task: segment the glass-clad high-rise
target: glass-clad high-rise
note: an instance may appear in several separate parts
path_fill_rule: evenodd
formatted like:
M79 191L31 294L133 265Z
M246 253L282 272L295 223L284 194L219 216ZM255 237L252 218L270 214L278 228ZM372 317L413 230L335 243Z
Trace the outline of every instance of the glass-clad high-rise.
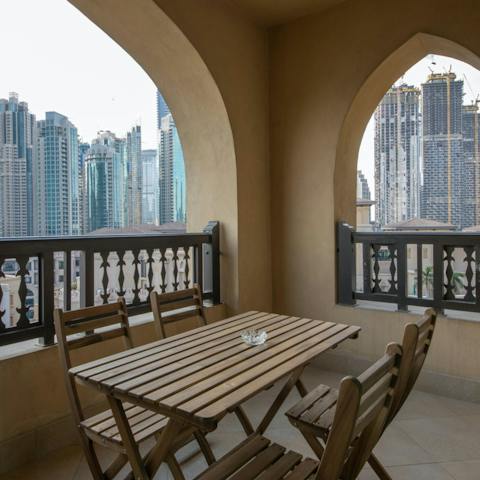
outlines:
M37 217L39 234L50 236L78 235L80 231L79 164L78 133L76 128L67 117L56 112L47 112L45 120L37 122L38 133L37 152L37 163L35 169L39 210Z
M126 182L125 169L125 140L117 138L111 131L101 131L93 142L85 157L84 175L85 193L84 209L86 218L86 233L103 228L120 228L125 226L125 186Z
M34 234L34 187L33 168L35 164L36 121L34 115L30 113L26 102L19 102L17 93L10 93L9 99L0 99L0 237L20 237Z

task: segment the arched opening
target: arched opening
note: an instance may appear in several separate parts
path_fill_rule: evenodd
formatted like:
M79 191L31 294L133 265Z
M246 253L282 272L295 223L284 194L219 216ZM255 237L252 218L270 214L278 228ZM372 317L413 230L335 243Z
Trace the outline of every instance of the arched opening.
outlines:
M478 231L480 208L480 167L478 99L478 74L480 59L470 51L454 43L432 35L418 34L393 53L372 73L356 95L343 125L335 165L335 212L337 220L345 220L351 225L356 225L356 231L352 238L355 254L352 301L395 303L400 310L415 309L429 305L441 310L466 310L476 312L475 237L457 237L454 232L464 231L470 234ZM359 199L357 189L366 189L366 178L356 172L360 143L373 111L375 117L366 134L374 135L374 143L371 147L370 180L375 189L375 220L371 222L366 213L373 205L368 198ZM465 73L477 76L473 90ZM356 189L350 182L357 175ZM346 276L344 272L338 275L339 282ZM366 231L372 235L369 239L361 233ZM451 236L442 239L438 232ZM458 62L451 67L449 60ZM345 250L338 256L345 258Z
M51 83L63 87L57 96L51 91L48 100L63 113L68 113L68 96L75 95L77 111L70 116L40 108L39 117L46 119L38 122L28 111L26 104L14 94L0 104L0 113L21 110L21 128L29 143L25 154L23 170L10 181L15 187L16 176L25 177L23 197L16 188L2 188L2 196L9 195L9 201L1 204L2 222L1 237L52 236L57 237L113 233L142 234L151 232L137 226L185 221L188 212L188 231L201 232L210 220L218 220L222 225L222 279L228 287L223 289L225 303L234 308L238 299L236 272L237 266L237 213L235 156L230 125L220 93L204 63L192 45L155 3L145 1L145 8L123 9L124 18L116 18L113 26L108 24L114 3L79 2L82 9L120 45L126 44L134 53L143 34L142 51L147 54L141 67L114 42L96 27L91 28L92 39L84 38L86 28L70 31L66 25L47 25L48 39L53 45L56 36L72 39L73 52L43 52L34 68L40 72L43 65L48 66L49 54L67 58L57 81L53 64L50 73ZM162 254L156 259L142 246L128 248L125 258L118 251L114 260L94 252L95 278L88 292L80 286L82 255L88 255L77 246L71 251L54 251L54 286L55 305L69 309L94 303L106 303L121 295L130 303L145 303L154 281L158 282L162 274L153 273L155 260L158 268L166 262L172 265L174 275L168 282L162 277L162 291L189 287L190 282L205 278L203 270L194 266L200 246L186 245ZM35 334L28 323L38 324L44 315L40 312L41 271L40 258L31 256L22 262L0 262L15 281L11 294L1 296L0 317L13 317L7 324L11 329L30 328L30 336ZM147 91L151 98L150 120L154 127L149 143L142 142L142 128L135 117L128 119L134 127L116 129L115 123L129 109L121 107L126 97L114 99L117 84L130 91L130 98L138 99ZM93 107L88 105L89 96L96 88L112 100L113 106L100 122ZM4 208L8 203L22 211L22 222L5 221ZM72 122L78 113L91 118L91 129L80 131ZM109 71L108 65L120 65L110 57L117 54L126 58L125 71ZM51 5L65 9L65 15L84 17L65 0ZM134 66L148 81L138 83L138 78L127 77L127 62ZM83 68L87 72L81 88L67 77ZM132 279L124 289L122 270L126 257ZM115 47L109 51L94 46L102 35ZM121 281L108 279L107 268L119 267ZM155 43L160 38L163 43L151 51L143 48L146 43ZM96 54L100 63L79 61ZM2 154L2 171L11 167ZM34 285L24 296L23 282ZM183 231L173 227L172 236ZM187 189L190 208L185 203ZM4 224L11 229L4 233Z
M335 197L335 220L344 220L352 225L356 224L355 202L356 198L356 175L358 154L364 131L375 109L391 85L406 71L413 65L429 54L439 55L454 58L469 64L476 68L480 68L480 57L471 51L455 42L431 34L418 33L400 47L381 63L368 78L357 93L350 107L343 123L339 138L336 157L334 183Z
M73 4L128 52L145 70L161 92L171 110L177 126L185 160L187 199L187 228L194 231L201 230L211 219L221 221L221 239L222 251L221 264L222 300L234 310L238 304L238 289L237 262L238 248L237 181L234 142L228 115L218 87L203 60L187 38L157 4L148 0L132 3L127 2L118 10L114 0L99 2L91 0L70 0ZM115 16L110 15L112 10L116 12Z

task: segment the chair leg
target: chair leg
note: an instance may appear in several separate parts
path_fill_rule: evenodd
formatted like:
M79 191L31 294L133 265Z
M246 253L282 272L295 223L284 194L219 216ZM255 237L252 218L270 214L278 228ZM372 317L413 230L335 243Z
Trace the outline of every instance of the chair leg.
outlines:
M308 393L308 391L305 386L301 379L299 378L296 383L296 387L299 393L302 398L306 396Z
M185 480L185 478L178 462L176 459L174 454L171 454L167 455L166 461L173 476L174 480Z
M242 426L247 436L252 434L254 433L254 429L244 410L241 406L237 406L234 411Z
M300 428L298 428L311 448L314 452L320 461L321 457L322 458L324 451L324 447L317 437L310 432L304 429Z
M128 461L128 457L124 454L119 454L106 470L105 470L104 474L107 479L110 480L114 479L115 477L120 471L123 467Z
M93 443L84 433L80 427L78 428L82 447L84 452L85 457L94 480L104 480L105 476L102 470L95 451Z
M392 480L392 478L378 459L372 452L368 460L369 464L376 474L381 480Z
M203 432L197 431L195 431L194 434L196 440L206 460L208 465L209 465L213 464L216 460L212 450Z

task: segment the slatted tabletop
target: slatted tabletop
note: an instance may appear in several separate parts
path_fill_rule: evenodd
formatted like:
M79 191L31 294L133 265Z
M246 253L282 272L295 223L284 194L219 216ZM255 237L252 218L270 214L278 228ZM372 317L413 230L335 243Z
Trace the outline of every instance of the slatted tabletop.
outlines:
M84 383L90 384L122 400L166 414L176 415L207 427L213 425L229 411L299 367L308 363L321 353L358 334L360 327L262 312L251 311L171 337L72 368L69 373ZM240 334L244 329L262 328L268 332L268 338L265 344L258 346L249 346L242 341Z

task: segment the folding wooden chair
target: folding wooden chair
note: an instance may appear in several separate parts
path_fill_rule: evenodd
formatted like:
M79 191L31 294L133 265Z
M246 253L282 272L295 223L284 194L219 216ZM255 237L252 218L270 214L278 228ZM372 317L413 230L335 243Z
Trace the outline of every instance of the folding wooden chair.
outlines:
M160 338L167 338L165 326L195 316L199 317L200 321L200 326L207 324L204 312L202 294L199 284L194 284L193 288L160 294L153 290L150 294L150 300L152 311L154 315L154 322L157 333ZM253 433L254 429L242 407L238 406L234 411L242 426L245 432L249 435Z
M113 479L127 462L126 449L122 441L112 409L87 418L82 408L75 380L67 372L72 368L71 355L71 350L80 348L118 337L122 337L126 348L133 347L125 301L120 299L114 303L65 312L57 308L54 313L54 318L60 358L64 373L67 391L74 419L79 433L81 444L94 480ZM140 443L159 434L166 424L168 419L162 415L136 406L127 404L124 409L133 432L135 442ZM95 442L116 451L118 455L111 465L103 472L100 466L93 444ZM208 463L212 463L214 459L213 453L201 432L195 432L195 436ZM172 454L168 462L172 469L179 467ZM77 338L70 338L73 334Z
M429 350L435 327L436 313L433 309L428 309L420 320L415 323L409 323L405 328L402 346L403 358L398 377L398 386L392 402L392 406L384 428L390 424L404 403L413 388L422 368ZM336 410L338 395L338 391L325 385L319 385L301 400L298 405L289 410L286 414L292 424L298 428L317 455L321 456L331 431L333 423L333 417ZM368 462L381 480L391 480L390 476L383 466L372 452ZM312 421L316 426L312 429Z
M295 480L313 479L318 480L353 480L357 477L382 433L391 408L401 362L401 349L399 345L391 344L382 358L357 378L347 377L342 380L336 405L330 434L319 460L304 458L299 454L277 444L258 434L252 435L198 476L196 480L248 480L259 479L278 480L282 479ZM301 401L296 407L296 414L301 414L308 407ZM311 428L314 436L317 431L317 426L312 416Z
M206 319L204 314L202 294L201 290L198 284L194 284L193 288L160 294L155 291L150 292L150 299L152 311L154 315L154 322L156 331L159 338L167 338L165 326L191 317L196 316L200 319L200 325L207 325Z

